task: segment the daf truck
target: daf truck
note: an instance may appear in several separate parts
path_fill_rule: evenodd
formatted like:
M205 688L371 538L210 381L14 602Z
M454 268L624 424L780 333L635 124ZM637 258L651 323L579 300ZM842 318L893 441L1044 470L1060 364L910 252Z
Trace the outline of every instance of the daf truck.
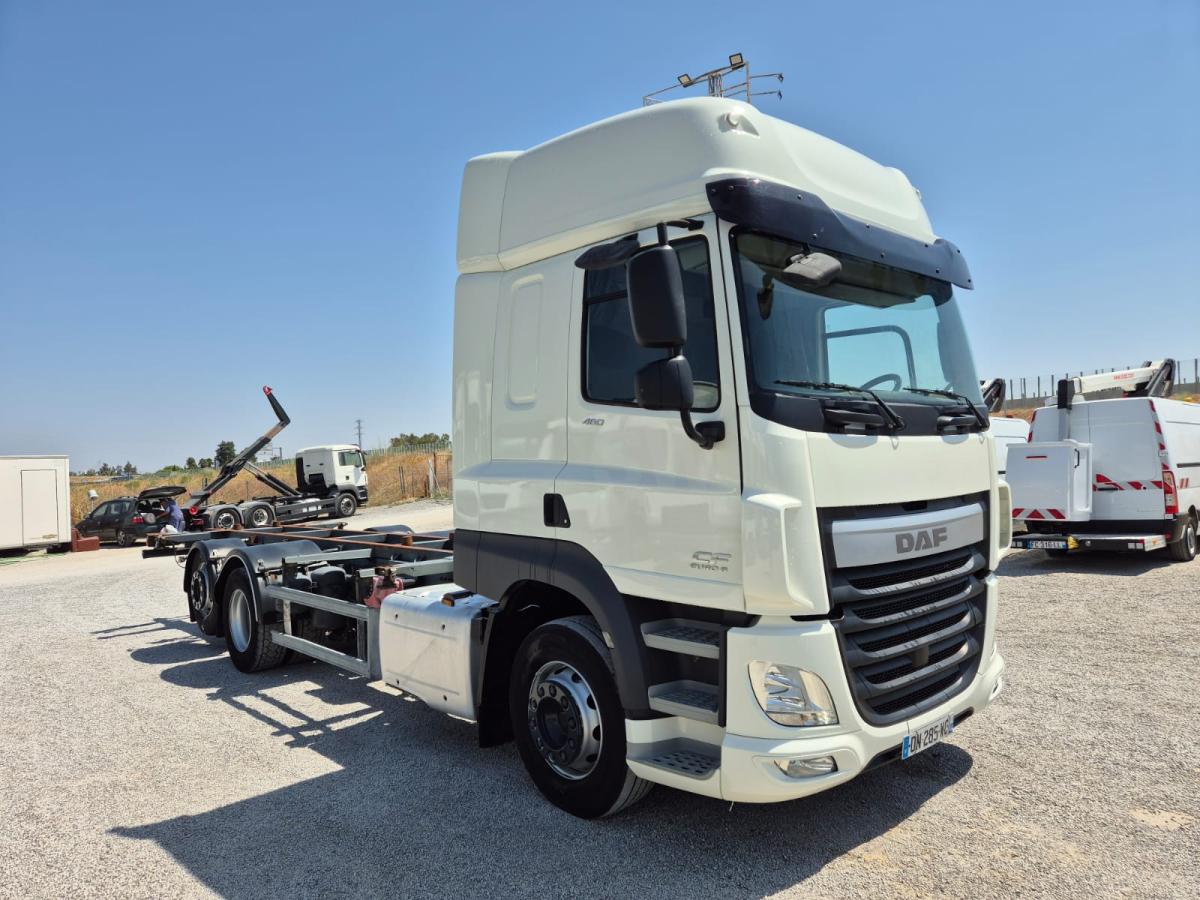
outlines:
M532 781L551 802L581 818L614 814L659 784L732 802L777 802L811 795L930 748L996 699L1004 685L1004 662L997 648L997 564L1010 543L1011 514L959 309L959 292L973 287L962 253L934 232L914 186L902 173L742 102L708 97L662 103L598 122L528 150L471 159L462 179L453 341L454 531L293 526L172 536L181 555L190 616L205 633L222 636L234 665L246 672L270 668L296 652L382 682L476 724L481 746L514 741Z

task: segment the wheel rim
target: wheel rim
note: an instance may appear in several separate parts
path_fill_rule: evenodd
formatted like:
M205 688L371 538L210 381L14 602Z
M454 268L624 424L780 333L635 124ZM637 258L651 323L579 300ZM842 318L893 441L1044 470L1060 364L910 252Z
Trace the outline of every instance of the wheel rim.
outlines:
M194 611L201 620L207 617L211 611L212 600L208 588L208 582L202 569L197 568L192 574L189 580L189 597Z
M229 621L228 625L230 637L234 647L239 652L245 652L250 643L251 627L251 620L249 600L245 592L238 587L232 593L229 605Z
M354 510L354 500L347 495L343 495L339 504L339 510L341 515L351 515Z
M1189 556L1195 556L1196 552L1196 535L1194 527L1189 525L1185 530L1185 544L1187 552Z
M602 746L601 720L594 693L582 675L573 666L554 660L541 666L531 681L527 707L528 726L536 748L550 768L559 775L570 780L579 780L590 774L598 762Z
M117 535L117 542L119 546L124 547L128 545L128 539L127 535L124 530L118 530Z
M262 527L269 524L270 518L268 511L260 506L254 510L251 516L252 523L257 527Z
M222 512L217 515L214 521L215 527L219 529L230 529L234 526L235 522L233 515L229 512Z

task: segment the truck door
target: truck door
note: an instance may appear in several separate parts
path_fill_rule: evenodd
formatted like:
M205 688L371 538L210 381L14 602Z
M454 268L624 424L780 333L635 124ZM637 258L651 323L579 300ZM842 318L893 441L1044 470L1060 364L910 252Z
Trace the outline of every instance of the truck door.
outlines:
M57 479L56 471L49 469L34 469L21 471L22 520L23 543L27 545L43 543L56 540L59 533L59 509Z
M623 265L592 271L575 270L567 392L567 463L554 482L570 524L556 530L558 539L580 544L603 564L621 592L700 605L741 605L740 474L737 422L726 307L712 217L701 232L683 232L673 242L681 262L688 314L686 354L695 380L694 421L723 421L726 437L709 450L702 449L684 433L678 412L644 410L634 403L634 374L645 364L664 355L664 351L643 349L633 340ZM651 231L641 234L643 246L655 243Z

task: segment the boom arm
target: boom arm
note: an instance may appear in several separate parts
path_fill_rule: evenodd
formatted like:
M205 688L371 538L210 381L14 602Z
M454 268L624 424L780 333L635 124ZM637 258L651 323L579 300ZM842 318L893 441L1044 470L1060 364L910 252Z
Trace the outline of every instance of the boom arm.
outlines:
M222 466L216 478L207 487L190 495L189 502L191 506L200 506L244 469L248 469L259 480L269 487L285 496L294 497L300 496L299 491L254 465L253 461L257 453L267 446L275 436L290 424L290 419L269 386L264 386L263 390L277 418L277 423L234 458Z
M1060 408L1069 408L1075 395L1107 390L1122 390L1127 397L1167 397L1173 392L1178 364L1173 358L1156 361L1148 361L1139 367L1121 371L1080 376L1059 381L1058 404Z

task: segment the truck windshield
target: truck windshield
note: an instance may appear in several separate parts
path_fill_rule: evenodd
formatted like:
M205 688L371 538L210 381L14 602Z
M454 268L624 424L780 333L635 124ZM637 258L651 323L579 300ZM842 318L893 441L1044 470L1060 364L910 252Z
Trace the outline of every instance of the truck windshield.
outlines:
M750 231L735 235L735 262L738 274L749 376L754 391L827 397L838 392L827 385L840 384L871 389L888 402L954 404L955 398L917 391L949 391L982 405L979 386L951 284L856 257L835 254L842 264L841 274L827 287L802 286L784 272L792 258L810 251L802 245Z

